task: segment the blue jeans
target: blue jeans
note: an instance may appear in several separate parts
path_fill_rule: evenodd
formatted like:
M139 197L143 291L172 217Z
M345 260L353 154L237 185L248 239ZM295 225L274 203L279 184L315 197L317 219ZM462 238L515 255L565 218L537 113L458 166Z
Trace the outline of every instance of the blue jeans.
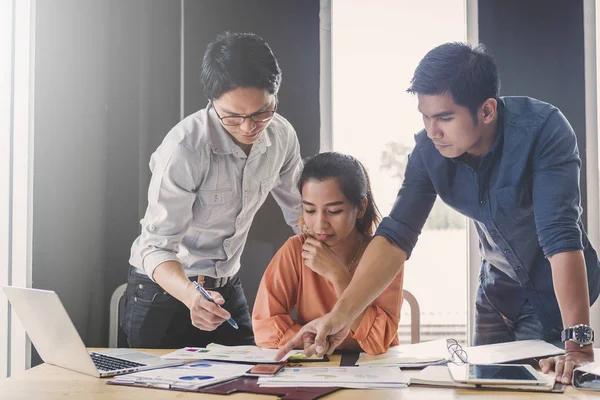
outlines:
M549 330L545 330L538 318L532 305L527 300L520 311L519 315L516 319L512 320L508 318L498 311L489 300L481 286L480 285L477 292L476 305L474 334L473 345L481 345L514 341L522 340L539 339L544 340L564 349L564 346L560 340L560 334L562 330L562 325Z
M248 304L239 277L235 276L227 285L213 290L219 292L225 300L223 307L230 313L239 326L237 330L225 322L213 331L203 331L191 325L190 312L185 305L162 289L159 285L151 280L145 275L135 272L134 268L130 268L127 287L125 296L121 302L120 325L126 337L128 347L141 348L180 348L188 346L204 347L212 342L225 345L255 345Z

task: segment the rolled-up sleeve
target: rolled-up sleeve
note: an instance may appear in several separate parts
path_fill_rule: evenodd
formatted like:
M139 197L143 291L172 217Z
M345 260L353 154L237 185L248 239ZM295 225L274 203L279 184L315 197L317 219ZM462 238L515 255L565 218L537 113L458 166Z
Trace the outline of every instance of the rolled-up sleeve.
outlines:
M354 332L352 337L357 340L362 349L367 353L375 355L385 353L391 345L398 345L398 338L397 334L400 317L400 312L402 304L402 293L404 268L397 275L389 286L366 310L360 322L358 329Z
M532 155L533 181L533 200L534 214L539 242L546 257L562 252L583 249L582 240L582 233L579 226L579 221L581 212L579 183L581 162L578 151L575 133L569 123L564 116L558 109L554 109L544 123L537 136Z
M259 347L268 348L279 348L293 337L303 327L289 316L296 305L297 289L299 285L299 267L296 261L299 257L299 250L295 248L293 238L287 241L275 255L265 271L258 290L252 314L252 324L256 343Z
M191 223L193 215L193 205L196 198L196 192L199 185L199 163L198 156L179 143L170 149L159 149L152 157L150 164L152 175L148 192L148 206L142 224L139 249L143 268L148 276L153 279L154 270L161 264L167 261L180 261L177 256L181 240L186 233Z
M437 195L426 170L417 145L409 156L403 183L389 216L384 218L376 231L376 235L383 236L401 248L409 258L417 242L418 237L433 206Z
M297 188L297 183L303 166L298 139L296 134L293 128L290 124L286 124L286 129L283 133L288 136L288 142L285 162L280 171L277 185L270 191L273 197L281 209L287 224L291 227L295 233L300 233L299 223L298 221L301 214L301 199L300 194Z

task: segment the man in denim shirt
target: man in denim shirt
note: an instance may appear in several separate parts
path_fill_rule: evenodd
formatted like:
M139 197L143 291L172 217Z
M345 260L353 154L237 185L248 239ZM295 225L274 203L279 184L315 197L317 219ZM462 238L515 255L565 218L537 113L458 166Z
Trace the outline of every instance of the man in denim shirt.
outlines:
M437 196L454 209L473 220L478 233L482 264L476 304L474 341L476 345L528 339L543 339L558 343L562 329L582 324L585 344L593 338L589 314L590 303L597 299L600 288L600 269L596 253L590 244L581 221L579 177L581 163L573 130L561 112L555 106L527 97L499 97L499 77L496 65L481 47L474 49L462 43L448 43L431 50L416 69L409 92L417 94L425 129L416 135L416 145L409 158L403 183L390 215L383 220L362 259L355 276L331 313L305 327L290 343L305 344L320 353L334 349L351 321L387 286L409 257ZM558 379L568 384L574 366L593 359L592 344L583 345L567 339L565 356L543 360L540 364L545 372L555 367Z

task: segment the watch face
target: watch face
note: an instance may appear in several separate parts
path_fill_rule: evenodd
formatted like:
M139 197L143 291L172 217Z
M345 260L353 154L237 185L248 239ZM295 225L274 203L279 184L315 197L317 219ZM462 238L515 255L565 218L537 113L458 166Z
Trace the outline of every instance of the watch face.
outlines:
M592 341L592 332L590 328L586 326L576 326L578 327L574 327L574 337L575 341L581 344L582 343L588 343Z

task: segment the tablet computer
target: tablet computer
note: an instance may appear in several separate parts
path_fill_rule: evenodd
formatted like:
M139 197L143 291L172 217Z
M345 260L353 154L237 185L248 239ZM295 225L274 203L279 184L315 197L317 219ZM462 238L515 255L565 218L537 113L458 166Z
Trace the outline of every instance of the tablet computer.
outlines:
M449 365L449 369L454 380L461 383L482 384L490 385L491 384L505 385L509 384L514 385L547 385L547 380L537 372L532 366L523 364L466 364L462 365Z

